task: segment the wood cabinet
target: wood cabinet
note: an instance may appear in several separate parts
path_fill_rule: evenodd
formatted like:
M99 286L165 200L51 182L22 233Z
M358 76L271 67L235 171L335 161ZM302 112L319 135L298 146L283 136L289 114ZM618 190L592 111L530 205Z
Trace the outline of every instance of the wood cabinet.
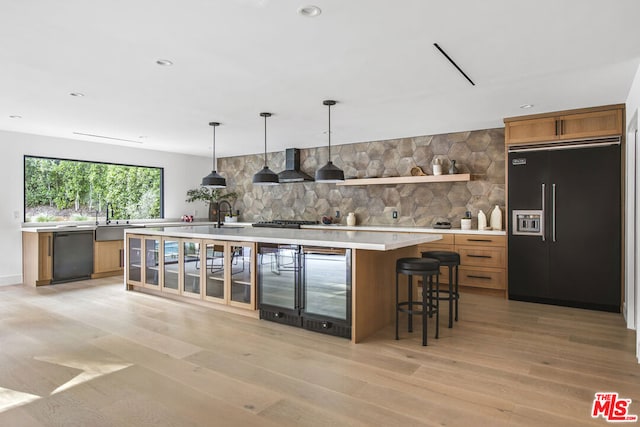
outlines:
M505 141L507 145L514 144L520 144L537 143L621 135L623 133L624 105L611 105L601 107L527 116L508 118L504 119L505 125Z
M142 281L143 261L144 259L142 251L142 243L144 236L138 235L126 235L126 242L127 240L126 249L127 264L126 273L126 282L128 286L133 285L142 285Z
M459 285L471 287L501 290L506 290L506 236L471 234L443 234L443 240L417 246L420 252L435 250L455 251L460 254L461 262L459 268ZM448 284L448 267L441 267L439 281L444 284Z
M123 273L124 267L124 240L116 240L114 241L94 241L94 265L92 278L96 278L119 275Z
M127 236L127 289L138 287L157 290L162 293L173 294L192 299L203 300L246 309L255 310L256 306L255 243L216 241L204 239L190 239L131 234Z
M459 269L459 285L466 286L502 290L506 290L506 236L456 234L454 239L455 243L455 250L460 254L461 262Z
M23 283L32 286L50 285L52 278L53 260L52 256L53 252L53 233L49 232L26 232L22 231Z

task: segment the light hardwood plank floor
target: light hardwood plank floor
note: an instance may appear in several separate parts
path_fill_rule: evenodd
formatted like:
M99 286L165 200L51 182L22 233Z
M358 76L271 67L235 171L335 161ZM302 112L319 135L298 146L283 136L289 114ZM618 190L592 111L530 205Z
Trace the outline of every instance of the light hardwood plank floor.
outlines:
M460 304L460 320L451 330L446 327L447 310L442 311L440 338L436 341L431 321L428 347L421 347L419 316L413 334L401 326L401 340L395 341L393 324L357 346L350 341L200 306L124 290L121 279L109 278L36 288L19 285L0 287L0 426L291 426L414 426L559 426L606 425L605 420L590 418L594 392L618 392L621 397L633 399L629 412L640 415L640 368L634 354L635 332L626 329L621 315L512 301L464 292Z

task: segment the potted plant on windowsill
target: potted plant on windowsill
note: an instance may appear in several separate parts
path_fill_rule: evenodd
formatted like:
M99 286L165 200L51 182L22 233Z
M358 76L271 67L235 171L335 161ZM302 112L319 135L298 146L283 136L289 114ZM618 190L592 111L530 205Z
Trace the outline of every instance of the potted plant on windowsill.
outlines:
M227 199L232 205L237 197L237 193L233 192L224 192L220 189L212 189L205 187L199 187L197 188L188 190L186 202L202 201L207 202L209 207L208 212L208 221L216 221L220 202Z

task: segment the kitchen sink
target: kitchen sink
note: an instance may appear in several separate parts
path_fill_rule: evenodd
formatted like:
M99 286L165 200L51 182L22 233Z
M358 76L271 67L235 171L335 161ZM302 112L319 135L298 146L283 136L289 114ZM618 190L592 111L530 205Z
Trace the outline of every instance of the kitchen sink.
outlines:
M114 225L100 225L96 226L95 231L95 241L103 241L124 240L124 230L131 228L140 228L140 226L133 225L129 224L118 224Z

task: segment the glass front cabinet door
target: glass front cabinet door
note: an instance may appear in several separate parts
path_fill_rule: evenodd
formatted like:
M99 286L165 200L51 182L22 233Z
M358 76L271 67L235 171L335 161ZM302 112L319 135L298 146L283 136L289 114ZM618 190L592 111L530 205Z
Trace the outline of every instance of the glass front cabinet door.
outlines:
M163 292L178 294L180 290L180 271L181 273L180 261L181 257L180 252L180 244L179 240L170 238L162 238L162 263L161 288Z
M230 305L236 306L249 309L255 309L256 291L255 282L255 244L246 242L242 243L231 242L227 244L228 263L230 294Z
M203 263L205 282L205 299L211 301L248 309L255 309L255 274L254 243L248 243L212 241L204 241L204 254Z
M181 294L184 296L200 298L201 294L202 271L203 267L201 250L202 246L201 241L197 240L192 240L182 239L182 283Z
M205 299L216 302L226 303L227 299L227 293L225 284L226 280L225 257L225 242L204 241L205 253L205 257L203 266L205 278Z
M154 289L159 289L160 277L160 239L156 237L145 237L144 242L144 252L145 256L144 261L144 279L143 286Z
M142 249L142 237L135 235L127 235L128 246L127 259L127 283L133 285L142 285L142 262L143 258Z

